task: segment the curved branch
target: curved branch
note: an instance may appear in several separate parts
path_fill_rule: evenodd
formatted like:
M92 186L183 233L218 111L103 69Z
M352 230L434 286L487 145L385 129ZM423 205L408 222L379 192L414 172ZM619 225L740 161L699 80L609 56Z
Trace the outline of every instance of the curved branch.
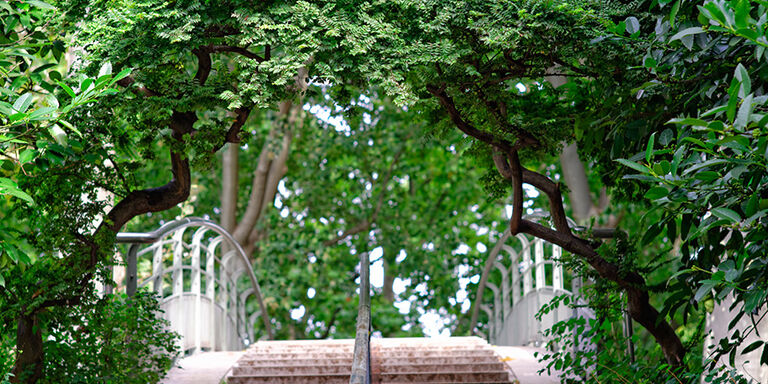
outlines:
M134 77L130 75L118 81L117 80L117 84L123 87L127 88L137 82ZM137 87L136 89L142 96L146 97L157 96L158 93L149 89L142 85Z
M230 52L239 54L248 58L253 59L260 63L265 61L265 58L258 55L250 51L245 48L233 46L221 45L215 45L210 47L210 51L213 53Z
M235 111L236 116L234 121L227 132L223 143L213 149L213 153L214 152L218 151L224 144L229 143L233 143L237 144L241 142L239 135L242 128L246 122L250 114L251 109L243 108L237 108Z
M512 144L489 133L480 130L473 126L461 117L460 113L457 109L453 100L443 89L432 85L425 86L429 92L437 98L448 114L454 124L464 133L476 139L492 145L507 153L513 151L522 146L533 145L537 143L525 140L525 136L521 136L516 144Z
M523 180L520 162L517 151L513 151L507 155L500 153L494 154L493 159L496 166L502 176L507 179L512 181L513 185L513 211L510 220L510 231L513 236L518 234L520 223L522 219L523 203L523 191L522 184Z
M568 251L584 258L587 262L601 277L615 282L627 292L628 302L628 310L633 319L639 323L651 333L661 347L667 361L671 366L680 366L685 352L682 343L672 327L649 302L649 296L646 290L646 283L644 278L636 272L623 272L617 265L606 260L597 253L587 242L572 235L559 232L527 220L521 220L521 231L549 242L555 244Z
M157 212L169 209L186 200L189 196L191 183L189 162L185 153L177 152L172 145L170 150L171 160L172 179L166 184L159 187L133 191L112 208L107 215L108 228L116 234L129 220L136 216L150 212ZM188 113L173 112L170 128L173 132L172 137L177 141L182 141L185 134L190 133L193 129L193 125L197 118L194 113Z
M211 47L200 47L192 50L192 52L198 59L198 69L195 75L195 79L199 82L200 85L204 85L208 78L210 74L212 67L212 63L210 55L211 51Z
M542 174L523 168L522 173L523 182L527 183L544 192L547 196L550 203L550 213L556 230L564 234L571 235L571 231L567 221L563 205L562 197L560 189L560 184L554 182L550 179Z

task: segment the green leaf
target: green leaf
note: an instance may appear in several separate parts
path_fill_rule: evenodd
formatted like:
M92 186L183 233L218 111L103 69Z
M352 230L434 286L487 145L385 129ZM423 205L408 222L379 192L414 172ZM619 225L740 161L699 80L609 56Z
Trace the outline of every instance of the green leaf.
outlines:
M721 177L717 172L711 171L703 171L695 174L695 179L705 181L707 182L719 179Z
M749 122L750 117L753 107L752 102L753 98L752 94L750 94L744 98L741 105L738 110L734 124L734 128L742 132Z
M734 77L741 83L738 94L740 98L744 98L747 94L751 93L751 81L748 72L744 66L740 62L736 68L734 72Z
M21 199L26 201L31 204L35 203L34 202L31 196L19 189L16 183L10 179L0 177L0 194L5 194L13 196Z
M116 75L115 75L110 83L110 85L112 85L126 77L130 75L132 71L132 69L130 68L126 68L122 70Z
M712 214L719 218L727 220L733 223L737 223L741 221L740 215L736 212L730 209L722 207L718 207L711 210Z
M618 159L614 160L628 167L643 173L648 174L650 173L650 170L646 167L640 164L624 159Z
M67 94L71 97L74 98L76 95L72 88L70 87L66 84L60 81L56 83L63 89L64 89Z
M751 216L756 213L759 207L759 196L757 193L753 193L749 200L748 201L745 209L745 213L747 216Z
M660 225L655 224L650 226L649 226L648 230L645 232L641 240L641 245L644 245L643 246L648 244L660 234L662 230L662 226Z
M667 196L669 192L667 188L661 187L655 187L650 189L644 194L645 198L652 200L654 200Z
M670 25L673 29L674 28L674 24L678 13L680 8L681 0L676 0L671 9L669 18L670 20Z
M21 113L25 113L33 101L33 93L26 93L19 97L13 105L13 109Z
M683 175L687 175L700 169L711 166L721 164L727 163L730 161L727 159L719 159L715 158L715 159L705 161L694 165L686 169L683 173Z
M702 298L703 298L710 293L713 288L714 288L715 284L711 282L710 282L703 284L696 292L694 296L694 300L698 302L700 302Z
M756 309L766 295L766 291L757 289L747 292L746 296L744 300L744 311L748 313Z
M639 21L636 17L632 16L626 18L625 22L626 24L626 31L631 35L639 31L640 30L640 26Z
M653 157L653 149L655 142L655 137L656 133L654 132L650 137L648 142L647 144L645 158L648 163L650 163Z
M748 25L748 21L750 17L749 13L750 11L749 1L745 0L736 0L733 8L734 12L734 23L737 28L746 28Z
M763 365L768 365L768 345L767 343L763 349L760 360L760 364Z
M27 148L20 153L19 157L19 161L22 165L23 164L27 163L33 160L38 155L38 151L34 149L30 148Z
M742 354L746 354L751 352L757 349L763 345L765 344L765 342L761 340L759 340L752 343L748 346L742 351Z
M667 123L670 124L688 125L705 127L709 124L708 123L707 121L695 118L676 118L668 121Z
M674 134L672 130L668 128L663 131L662 132L659 138L659 142L662 146L666 146L670 144L673 139Z
M672 36L669 41L671 42L682 38L686 36L694 35L696 34L703 33L705 32L703 28L699 27L691 27L683 30Z
M64 120L58 120L58 123L62 125L76 134L80 137L82 138L83 136L81 132L77 129L70 123Z
M683 155L685 151L685 146L682 146L678 147L673 156L673 158L671 172L673 175L676 174Z
M25 0L25 2L38 8L51 10L55 10L57 9L53 6L43 1L37 0Z
M97 77L101 77L105 75L108 75L112 73L112 66L110 62L105 62L101 67L100 69Z
M45 120L51 117L52 112L56 111L56 108L50 107L42 107L44 108L39 108L35 110L29 114L29 120L34 121Z

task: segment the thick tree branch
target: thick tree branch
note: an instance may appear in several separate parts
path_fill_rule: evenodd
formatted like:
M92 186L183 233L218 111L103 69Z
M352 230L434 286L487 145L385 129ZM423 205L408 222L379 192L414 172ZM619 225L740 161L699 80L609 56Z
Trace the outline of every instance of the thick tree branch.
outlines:
M570 235L571 231L569 226L567 220L563 205L562 197L560 189L560 184L554 182L550 179L542 174L523 168L522 171L523 182L531 185L544 192L547 196L550 203L550 214L556 230L559 232Z
M446 111L454 124L464 133L476 139L492 145L507 153L511 152L522 147L536 146L538 141L525 132L516 132L518 135L518 141L514 144L499 138L492 134L480 130L475 127L462 118L461 114L457 109L453 100L443 89L432 85L427 85L426 88L433 96L437 97L440 103Z
M136 216L150 212L157 212L169 209L186 200L189 195L191 182L189 162L185 154L178 152L171 148L171 168L173 177L167 184L154 188L132 191L114 207L107 214L108 227L112 232L116 233L131 219ZM174 112L170 126L173 132L172 137L176 140L181 141L184 135L192 131L194 123L197 119L194 113L184 113Z
M520 223L522 219L523 203L523 187L522 189L523 180L521 167L517 151L514 151L508 154L498 152L493 155L494 162L501 175L505 178L512 181L513 185L513 207L512 216L510 219L510 231L513 236L518 234Z
M146 97L157 96L157 93L149 89L144 86L139 86L135 88L142 96ZM135 79L131 76L128 76L116 82L121 86L127 88L136 83Z
M230 127L225 137L225 142L220 146L214 150L214 152L221 148L225 143L240 143L240 133L242 128L246 122L250 114L251 109L247 108L237 108L235 111L236 116L234 121Z
M210 55L212 48L205 46L197 48L193 49L192 52L198 59L198 68L196 73L195 78L200 85L204 85L208 78L210 74L212 67L212 63Z
M232 46L222 45L214 45L210 47L210 51L213 53L230 52L239 54L248 58L253 59L260 63L265 61L266 59L250 51L245 48Z
M661 347L669 364L673 366L680 366L685 352L681 342L674 330L665 319L661 318L659 312L650 304L645 279L636 272L628 271L622 271L617 265L607 261L596 252L587 242L572 235L559 232L527 220L523 220L521 224L521 231L549 242L555 244L572 253L583 257L592 268L603 278L617 283L628 294L628 309L631 316L652 334Z

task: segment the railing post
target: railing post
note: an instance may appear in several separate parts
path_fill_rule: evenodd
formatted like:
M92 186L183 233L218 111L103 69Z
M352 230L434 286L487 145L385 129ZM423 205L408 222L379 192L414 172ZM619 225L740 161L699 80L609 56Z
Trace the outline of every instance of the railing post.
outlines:
M534 266L535 270L535 288L537 291L543 289L546 284L545 268L544 263L544 241L539 238L534 239L535 247L535 262Z
M370 336L371 318L369 270L370 266L368 252L361 253L360 272L360 297L357 321L356 336L354 348L352 369L350 379L350 384L370 384Z
M126 294L130 297L134 296L136 292L137 288L137 262L138 264L137 255L140 245L141 244L136 243L132 243L129 247L127 254L126 267Z

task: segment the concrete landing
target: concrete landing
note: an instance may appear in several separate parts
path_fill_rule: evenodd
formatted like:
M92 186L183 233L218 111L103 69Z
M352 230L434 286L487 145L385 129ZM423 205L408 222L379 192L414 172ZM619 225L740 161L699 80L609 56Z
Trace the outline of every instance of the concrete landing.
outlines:
M560 382L558 377L548 375L544 371L542 375L537 374L539 370L545 368L546 365L538 362L538 359L534 355L535 352L544 352L544 349L530 347L492 346L493 349L514 373L520 384L556 384Z
M166 378L160 381L161 384L218 384L222 383L225 376L238 359L244 355L244 351L236 352L204 352L179 360L171 370Z

